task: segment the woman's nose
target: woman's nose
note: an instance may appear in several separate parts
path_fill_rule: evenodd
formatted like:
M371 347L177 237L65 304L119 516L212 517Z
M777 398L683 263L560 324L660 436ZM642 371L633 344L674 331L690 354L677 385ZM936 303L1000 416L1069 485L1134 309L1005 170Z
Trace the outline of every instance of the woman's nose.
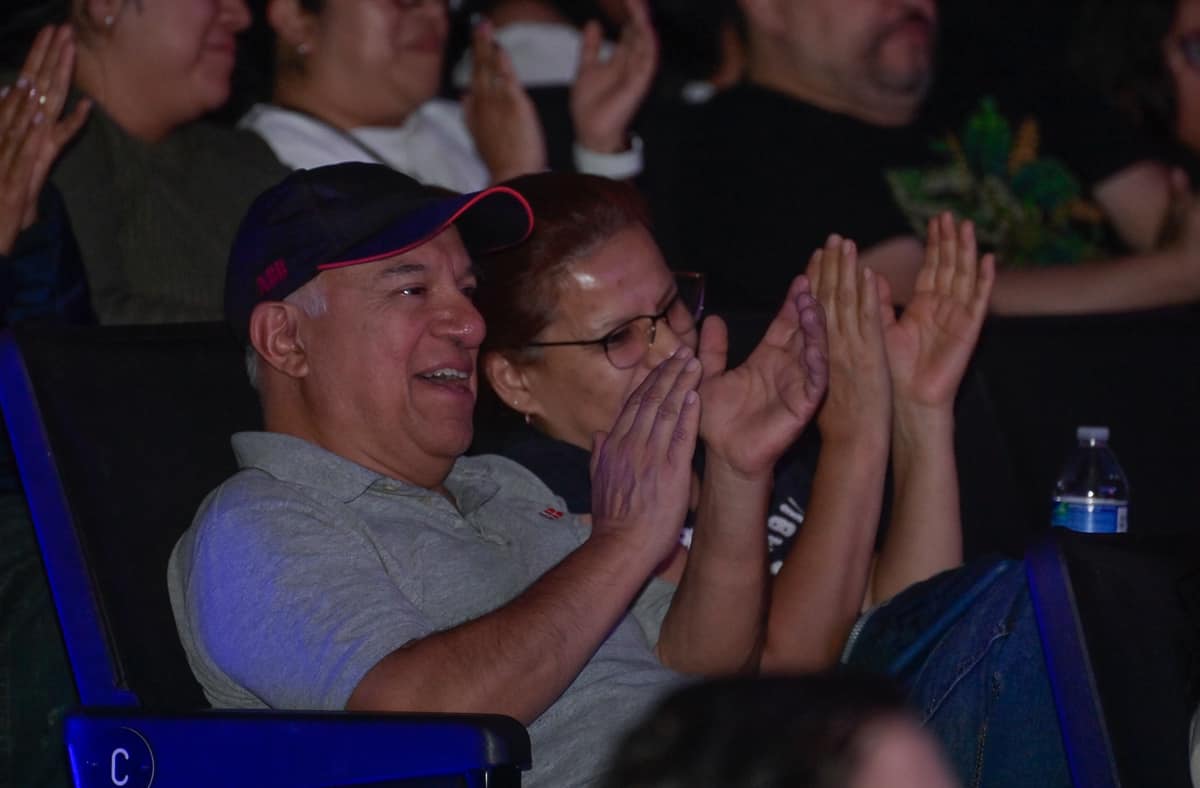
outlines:
M672 330L668 321L660 318L656 323L653 330L652 339L648 348L647 359L651 368L659 364L687 342Z

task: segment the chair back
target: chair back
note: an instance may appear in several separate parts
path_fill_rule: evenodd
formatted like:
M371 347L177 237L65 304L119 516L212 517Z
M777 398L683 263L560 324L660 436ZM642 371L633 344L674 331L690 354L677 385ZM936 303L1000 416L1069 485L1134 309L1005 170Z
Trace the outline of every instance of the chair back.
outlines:
M1187 729L1200 692L1200 534L1146 531L1123 534L1087 534L1057 528L1027 553L1026 570L1052 689L1055 696L1063 739L1075 786L1155 786L1159 788L1189 788Z
M242 352L226 327L216 323L160 326L76 327L25 326L0 340L0 398L41 548L82 703L86 706L140 705L152 709L189 709L207 706L179 642L167 594L166 569L170 552L206 494L237 469L228 441L232 432L260 427L258 401L243 372Z

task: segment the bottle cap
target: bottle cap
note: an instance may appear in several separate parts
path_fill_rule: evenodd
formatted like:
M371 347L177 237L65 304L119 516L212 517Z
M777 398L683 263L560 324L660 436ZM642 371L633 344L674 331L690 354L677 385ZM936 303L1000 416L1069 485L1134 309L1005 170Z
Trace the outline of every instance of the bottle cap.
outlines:
M1106 426L1078 426L1076 434L1078 440L1101 441L1107 441L1109 438L1109 428Z

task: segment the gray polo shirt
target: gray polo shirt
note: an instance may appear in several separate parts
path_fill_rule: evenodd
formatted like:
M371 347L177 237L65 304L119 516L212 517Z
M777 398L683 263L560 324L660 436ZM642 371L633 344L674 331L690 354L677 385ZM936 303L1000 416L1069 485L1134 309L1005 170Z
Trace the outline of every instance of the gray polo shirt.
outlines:
M298 438L274 433L239 433L232 440L241 470L210 494L173 551L167 573L170 596L183 646L210 702L216 707L341 710L364 674L384 656L408 642L471 620L507 603L583 542L589 531L544 484L518 464L496 456L460 458L445 483L459 508L441 495L378 474ZM650 645L672 593L669 585L655 580L562 695L530 728L534 766L525 783L535 786L587 785L598 777L620 735L682 678L660 665Z

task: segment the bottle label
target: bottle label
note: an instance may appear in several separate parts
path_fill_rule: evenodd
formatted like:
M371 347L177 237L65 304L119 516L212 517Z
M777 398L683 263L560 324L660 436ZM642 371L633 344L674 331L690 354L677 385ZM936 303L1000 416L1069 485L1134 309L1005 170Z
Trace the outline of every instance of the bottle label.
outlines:
M1095 533L1123 533L1128 531L1128 506L1126 501L1122 500L1067 496L1055 496L1052 518L1052 525L1082 532Z

